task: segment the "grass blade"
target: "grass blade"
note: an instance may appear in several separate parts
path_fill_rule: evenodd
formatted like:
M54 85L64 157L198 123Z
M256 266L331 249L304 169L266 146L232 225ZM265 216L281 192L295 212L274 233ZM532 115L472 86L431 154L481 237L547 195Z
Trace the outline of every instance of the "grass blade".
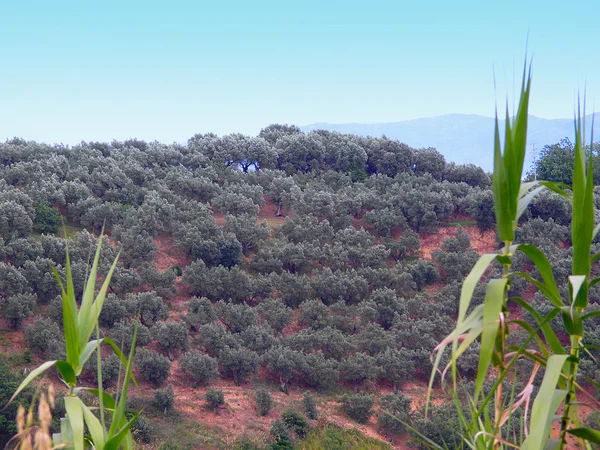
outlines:
M105 430L98 419L86 405L82 403L81 406L86 425L90 433L91 438L96 449L105 449Z
M82 406L81 400L77 397L65 397L64 400L65 407L71 427L73 435L73 442L74 450L84 450L84 424Z
M48 361L42 364L38 367L30 372L30 373L22 382L6 404L3 409L5 409L17 396L21 392L36 378L55 365L58 362L55 360L53 361Z
M567 355L552 355L548 360L546 366L546 371L538 393L533 404L531 416L531 430L529 435L521 448L524 450L542 450L550 434L552 420L558 408L567 394L567 390L560 390L556 389L557 384L562 373L562 369L564 364L567 359Z
M505 291L508 279L504 278L491 280L488 285L484 301L483 326L481 337L481 345L474 397L477 402L484 382L488 372L499 326L499 315L502 309Z

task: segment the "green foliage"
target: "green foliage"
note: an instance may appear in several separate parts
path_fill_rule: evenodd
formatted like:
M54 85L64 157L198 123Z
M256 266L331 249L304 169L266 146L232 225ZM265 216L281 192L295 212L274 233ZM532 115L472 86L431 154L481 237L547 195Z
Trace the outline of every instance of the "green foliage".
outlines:
M58 325L49 319L45 319L41 316L37 316L32 324L27 326L24 331L25 339L29 347L33 352L50 359L55 359L60 358L64 355L65 347L65 343Z
M407 264L406 269L410 274L415 282L417 290L422 290L425 285L435 282L439 277L438 273L434 265L428 261L420 260L416 260L418 261Z
M63 325L65 332L66 359L46 361L30 373L15 391L9 402L29 386L31 382L53 366L57 368L62 381L69 388L68 395L63 402L66 416L60 420L60 433L55 433L52 438L53 444L59 446L71 442L74 448L79 450L84 448L84 426L88 428L90 435L89 440L96 449L123 447L127 449L133 448L131 429L140 413L128 417L125 412L129 382L133 379L131 371L133 351L127 361L115 343L106 338L89 341L95 328L98 337L98 320L117 259L112 263L101 288L96 295L95 288L102 246L100 238L79 307L76 302L69 252L67 251L65 265L65 284L61 279L59 272L53 269L55 275L62 292ZM118 401L103 392L101 380L103 375L101 367L98 367L98 388L86 391L98 396L100 421L78 395L81 390L77 385L79 377L94 350L99 360L101 343L109 344L122 362L126 362L123 383L117 393ZM37 319L35 323L26 330L26 338L38 349L47 352L50 348L49 344L43 349L40 340L42 331L49 332L48 339L58 332L58 326L52 322L44 323L43 319ZM109 409L111 413L111 425L107 431L105 424L105 417ZM108 371L114 371L115 364L111 364ZM135 346L135 334L131 347ZM40 411L44 410L41 399Z
M584 350L582 342L586 334L585 322L596 316L595 312L585 313L589 305L590 289L597 283L592 277L592 265L597 257L592 257L592 243L600 227L595 228L593 170L593 157L586 149L583 136L584 120L580 110L575 121L575 142L573 146L572 184L570 193L564 190L564 186L549 182L522 182L527 133L528 109L531 78L525 66L518 109L513 119L506 112L504 149L501 145L498 118L495 129L493 191L498 237L505 247L499 252L480 256L462 285L456 328L433 350L436 354L430 381L430 389L446 348L452 343L450 360L444 371L450 370L454 386L456 420L450 421L447 414L429 430L433 415L414 424L429 441L437 439L436 432L444 443L455 447L463 443L473 448L497 447L500 443L529 450L550 447L560 449L566 448L569 435L580 439L581 447L585 441L600 442L597 431L581 426L577 406L580 355ZM546 188L572 204L571 227L572 258L570 270L564 266L564 258L556 258L555 237L550 232L548 238L535 236L539 246L529 243L513 245L519 221L537 194ZM518 297L514 297L515 306L530 315L534 326L508 316L508 302L513 291L511 281L519 276L540 290L537 307L549 313L545 318L530 304ZM457 373L460 368L459 359L470 361L469 348L479 352L473 395L469 395L467 415L462 410L457 390ZM477 285L494 260L502 265L502 274L495 270L488 279L483 303L476 306L474 295ZM517 394L513 392L508 403L504 391L504 380L519 377L528 379L526 387ZM508 344L511 327L523 330L527 337L518 348ZM463 250L458 234L455 241L445 243L446 256ZM528 433L517 433L511 424L522 416ZM526 414L530 398L534 398L530 417L523 417L520 407L524 401ZM531 274L517 271L524 266L523 256L536 270ZM548 322L557 316L562 317L562 327L555 331ZM493 367L497 377L491 389L486 386L486 380ZM556 149L554 155L566 162L570 150ZM534 356L535 364L517 364L520 358ZM526 239L538 228L536 223L522 233ZM539 366L545 366L540 385L535 380ZM558 417L559 433L552 433L553 421ZM561 340L556 334L569 336L568 342ZM467 369L475 372L473 364L467 364ZM451 429L444 428L442 423L452 424Z
M158 409L164 413L171 412L174 408L175 396L172 385L170 383L167 388L155 390L153 400L153 405Z
M142 376L147 380L156 386L162 385L170 375L171 362L167 358L152 350L143 348L136 351L135 360L135 364Z
M485 173L483 169L472 164L458 165L450 162L446 167L443 175L444 179L450 182L457 183L463 182L473 187L486 188L490 187L491 183L490 177Z
M219 408L225 404L224 395L222 390L210 387L206 392L205 398L207 405L214 413L218 412Z
M467 214L475 220L478 227L482 232L493 228L495 221L493 194L491 190L477 190L464 198L461 207Z
M233 379L236 385L239 385L244 382L257 371L259 359L258 355L255 352L240 348L241 349L231 349L227 348L218 355L218 361L223 371L224 375Z
M313 395L310 391L305 391L303 394L302 403L303 409L305 414L308 419L315 420L319 417L319 413L316 402Z
M389 437L392 437L403 433L407 430L406 425L411 423L411 399L400 392L395 392L397 393L385 395L381 397L380 406L377 418L377 424L381 433Z
M174 352L184 351L188 348L189 340L188 331L186 325L180 321L169 321L165 322L158 322L154 328L157 341L160 348L168 352L170 356Z
M16 402L9 403L9 401L21 382L21 378L11 371L11 365L2 354L0 356L0 404L7 406L0 411L0 435L9 436L16 434L17 430L15 419L20 402L23 406L27 407L32 393L30 388L21 394L19 398L19 404Z
M198 341L206 351L208 354L215 356L226 349L231 348L237 348L239 344L238 340L231 334L226 331L225 328L215 323L211 323L209 324L203 325L199 328L198 337Z
M257 325L259 321L257 313L253 308L246 304L239 304L227 303L223 301L219 301L216 306L217 315L220 320L225 326L230 333L240 333L253 325Z
M286 306L281 300L269 298L260 303L257 308L261 317L272 329L278 333L281 333L284 328L291 323L293 317L293 313L292 309Z
M460 419L459 414L454 404L449 404L433 407L426 417L422 415L414 417L409 430L417 448L426 449L432 448L432 443L443 448L451 448L460 449L465 448L463 440L464 427ZM423 438L427 438L427 442L423 442Z
M333 424L328 424L322 427L318 427L313 429L304 440L299 443L297 447L300 450L389 450L390 446L380 441L367 437L356 429L346 429Z
M134 313L139 312L141 321L145 326L150 327L154 325L159 321L168 319L168 308L160 296L154 291L150 291L137 294L128 294L124 300L135 308ZM132 312L130 308L128 312Z
M183 271L181 267L178 265L174 265L172 268L173 271L177 277L179 277L183 275Z
M255 398L257 406L258 414L261 416L267 416L271 410L273 405L273 401L271 396L268 390L264 388L258 388L255 393Z
M268 327L252 325L239 334L239 338L246 348L256 352L261 355L268 351L277 343L277 339L273 335L273 331Z
M554 314L523 349L541 361L534 392L547 369L548 356L571 352L566 335L576 340L584 333L583 345L596 345L597 317L586 315L600 297L593 281L597 271L587 256L598 252L591 213L600 200L590 194L590 182L599 171L586 161L589 149L578 136L573 144L563 142L549 149L540 162L568 181L572 189L521 183L527 110L523 101L503 140L497 139L493 191L488 174L473 166L448 164L436 149L415 150L398 141L316 130L306 136L295 126L269 126L256 138L240 135L196 135L185 145L140 142L82 143L69 152L61 147L14 140L0 145L6 163L0 167L0 309L14 327L39 309L33 304L48 305L47 315L70 336L64 343L53 324L31 326L27 342L49 358L64 357L76 373L95 320L86 311L96 289L85 290L96 239L104 220L111 231L111 245L101 247L95 271L110 279L99 318L104 333L125 349L130 349L137 325L132 321L140 310L142 324L137 327L137 353L156 336L162 349L172 354L187 348L187 326L197 337L193 343L206 352L188 372L195 381L217 373L214 357L218 357L224 375L242 383L260 367L286 391L290 382L324 391L334 389L339 380L357 384L377 379L397 387L431 369L430 352L443 340L449 348L434 365L455 381L458 374L474 379L479 417L488 436L480 435L481 445L495 433L518 442L514 424L494 427L495 403L486 384L488 366L511 365L510 357L525 340L512 341L517 329L538 328L546 314ZM419 260L420 233L435 232L439 226L471 222L453 219L458 214L474 219L482 232L495 225L506 248L480 261L461 291L459 287L478 258L463 230L443 244L431 263ZM566 392L562 406L574 420L576 382L584 375L597 376L593 361L579 345L579 365L565 364L556 388ZM48 235L29 235L38 221L57 212L52 204L68 212L67 241ZM171 244L177 246L193 262L186 264L181 285L176 285L177 267L151 260ZM186 306L185 324L170 322L166 300L188 289L194 296ZM522 356L511 367L519 381L527 381L534 365ZM115 376L116 359L108 357L100 370L106 385ZM486 298L486 282L509 279L501 302L500 286ZM436 279L438 274L448 285L436 293L424 288ZM55 267L68 295L64 301L50 267ZM539 394L535 418L545 423L541 399L553 396ZM503 317L509 334L503 337L494 317ZM480 426L472 423L464 435L471 440ZM531 301L530 276L538 285ZM125 257L112 267L119 248ZM267 225L256 220L272 213ZM72 379L66 365L60 377ZM447 335L456 317L457 332ZM162 364L152 356L153 369ZM527 79L522 96L529 96ZM275 444L292 445L292 438ZM516 249L506 242L523 244ZM70 261L64 255L68 243Z
M340 377L339 363L333 359L326 359L321 351L317 353L306 355L304 364L302 368L302 372L305 383L309 386L321 391L331 390L336 384Z
M9 321L10 325L13 330L19 329L24 319L32 315L36 301L36 296L31 294L19 294L4 299L0 297L0 311L4 319Z
M187 308L187 312L185 318L186 323L188 324L193 331L199 331L200 326L214 322L218 318L209 299L203 298L192 297L186 306Z
M308 424L305 419L301 414L296 411L288 409L282 413L282 417L281 418L287 429L293 433L300 438L303 438L308 433L309 429Z
M345 413L354 420L360 423L367 423L373 413L372 408L375 402L374 398L369 395L351 395L345 394L341 399L342 407Z
M131 320L123 320L115 324L109 331L109 335L123 350L128 351L131 349L131 342L133 342L133 336L137 331L136 348L140 348L146 346L152 342L152 333L149 328L130 319Z
M458 281L462 281L479 257L479 255L471 248L470 239L461 227L458 227L455 237L446 238L442 244L441 250L436 250L431 254L440 268L442 280L446 282Z
M115 355L111 355L101 360L101 377L103 385L107 387L114 386L122 369L120 360ZM88 373L95 384L99 383L98 374L97 356L95 350L87 363L84 370L87 375Z
M376 359L377 365L380 369L379 376L383 379L390 381L395 388L400 384L406 381L413 379L416 370L415 363L413 359L414 353L405 348L395 349L389 348L376 355Z
M56 208L45 202L46 203L41 203L35 206L35 219L33 222L33 230L39 233L48 234L54 234L58 232L61 220L61 216L59 212Z
M320 329L328 326L330 322L329 311L328 307L319 299L307 300L301 304L299 309L300 311L299 321L300 325L308 326L313 329Z
M105 327L113 327L114 324L126 318L131 317L133 308L134 307L113 294L109 294L105 301L105 306L99 316L99 323Z
M132 434L134 439L141 442L146 443L151 443L154 431L154 428L150 421L143 416L144 415L139 415L135 421L131 429ZM129 420L133 419L136 413L132 412L127 416L129 416Z
M569 186L573 184L573 178L575 154L575 148L573 143L567 138L563 138L557 143L549 145L545 145L542 149L531 170L533 172L537 172L537 177L541 180L563 183Z
M216 359L201 353L195 350L186 353L183 356L179 358L179 364L183 369L193 380L195 384L202 384L218 377L218 365Z

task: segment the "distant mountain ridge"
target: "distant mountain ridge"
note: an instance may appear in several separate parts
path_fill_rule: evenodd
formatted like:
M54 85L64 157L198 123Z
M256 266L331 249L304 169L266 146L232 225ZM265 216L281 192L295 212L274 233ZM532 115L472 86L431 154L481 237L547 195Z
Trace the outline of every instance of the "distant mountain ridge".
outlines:
M304 132L320 129L360 135L378 137L385 135L390 138L399 140L415 148L435 147L450 161L458 163L473 163L491 172L493 164L493 140L494 118L471 114L448 114L440 116L395 122L370 124L352 123L341 124L317 123L301 127ZM526 159L526 170L530 167L533 159L532 144L536 146L538 153L545 145L557 143L566 136L573 141L573 119L545 119L529 115L528 153ZM600 139L600 113L596 113L593 135ZM592 113L585 118L589 130L592 123ZM504 119L500 125L504 129ZM585 139L589 139L589 131Z

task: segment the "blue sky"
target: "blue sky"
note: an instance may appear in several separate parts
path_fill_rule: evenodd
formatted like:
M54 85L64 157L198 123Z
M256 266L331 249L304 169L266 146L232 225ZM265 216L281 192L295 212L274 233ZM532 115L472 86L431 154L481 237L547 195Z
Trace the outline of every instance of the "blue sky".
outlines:
M546 118L571 117L576 91L587 83L588 100L600 102L600 61L597 57L600 30L591 19L600 13L599 1L577 1L577 8L564 1L358 1L160 1L55 1L2 2L0 9L0 139L15 136L51 142L75 143L81 140L108 140L132 137L182 142L197 132L256 134L265 125L275 122L304 125L316 122L388 122L453 113L493 115L495 99L492 74L495 70L500 101L513 89L513 63L519 78L528 32L530 49L534 54L534 80L531 113Z

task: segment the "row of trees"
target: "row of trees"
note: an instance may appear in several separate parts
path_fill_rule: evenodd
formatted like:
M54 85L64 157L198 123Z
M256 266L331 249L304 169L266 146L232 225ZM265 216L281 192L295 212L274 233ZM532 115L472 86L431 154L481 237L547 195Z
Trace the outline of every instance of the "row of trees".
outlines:
M100 321L102 334L126 345L133 338L133 320L140 311L135 367L140 376L161 387L168 382L175 359L190 385L208 383L220 376L244 384L261 369L284 391L292 384L326 391L341 386L359 389L379 380L399 388L404 381L429 375L431 350L447 334L457 310L460 283L477 257L467 232L461 228L427 259L419 259L422 233L433 232L457 217L471 217L483 233L495 224L489 178L480 168L447 164L435 150L415 150L395 141L319 132L304 135L293 127L271 126L258 137L201 135L193 137L186 146L142 142L84 143L71 149L15 140L0 145L0 265L0 311L13 329L25 326L25 339L32 352L54 359L63 353L61 304L51 266L63 275L68 244L76 293L81 291L96 244L95 235L105 223L111 239L100 256L100 272L105 273L120 250L123 255L115 270ZM570 205L560 196L545 192L532 202L517 232L517 242L532 242L545 250L555 271L570 271ZM173 242L187 257L173 270L158 271L153 263L159 240ZM476 348L460 360L460 373L468 377L477 369ZM82 228L66 240L52 235L62 214L71 228ZM119 364L113 357L102 366L106 382L116 379ZM287 216L277 228L262 220L267 205L274 214ZM183 308L172 303L176 290L191 297ZM600 379L591 361L582 357L582 367L592 378ZM513 257L514 270L531 270L524 258ZM525 287L515 280L510 291L521 296ZM91 358L86 376L95 377L95 358ZM485 292L477 287L474 304L481 301ZM355 407L360 411L369 401L361 399ZM425 289L438 280L444 287ZM489 276L497 276L501 268L495 267Z

